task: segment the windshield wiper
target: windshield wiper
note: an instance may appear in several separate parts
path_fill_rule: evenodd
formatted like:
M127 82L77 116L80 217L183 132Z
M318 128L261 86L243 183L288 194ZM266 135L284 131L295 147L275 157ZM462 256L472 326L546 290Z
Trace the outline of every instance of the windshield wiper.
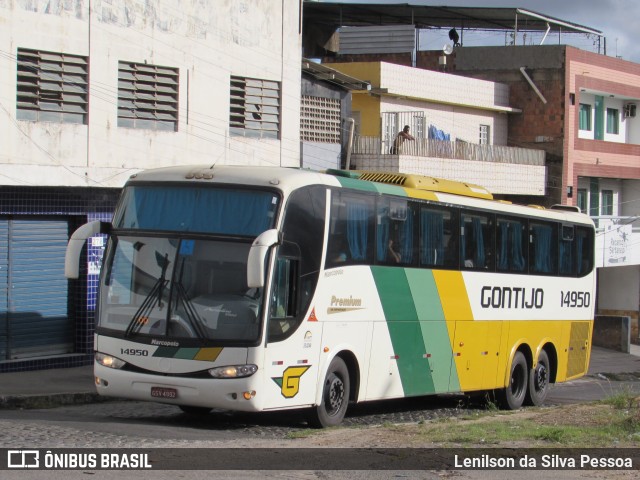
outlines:
M160 253L156 251L156 259L161 269L161 274L144 300L129 323L125 332L125 337L129 337L139 332L142 327L148 323L150 314L157 304L161 309L163 305L162 300L163 296L163 292L169 282L166 278L166 271L169 264L168 253L163 257Z
M125 332L125 337L129 337L139 332L142 327L148 323L149 319L149 314L152 312L156 305L162 306L162 292L168 283L169 281L163 278L159 278L136 312L128 326Z

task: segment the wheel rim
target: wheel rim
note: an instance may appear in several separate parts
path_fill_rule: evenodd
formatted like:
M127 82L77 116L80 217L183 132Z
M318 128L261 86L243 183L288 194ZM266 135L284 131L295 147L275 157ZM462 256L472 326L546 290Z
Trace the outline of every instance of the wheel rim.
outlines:
M548 382L548 371L546 365L539 363L536 369L534 379L534 384L536 391L543 391L547 388Z
M327 378L327 382L325 386L325 409L329 415L335 415L341 408L344 402L344 391L345 387L343 381L339 377L334 374Z

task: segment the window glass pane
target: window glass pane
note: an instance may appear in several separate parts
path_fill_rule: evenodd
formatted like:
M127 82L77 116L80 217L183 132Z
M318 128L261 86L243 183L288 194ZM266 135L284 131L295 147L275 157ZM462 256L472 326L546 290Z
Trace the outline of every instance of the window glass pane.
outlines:
M587 211L587 190L583 188L579 188L577 194L578 194L577 199L577 206L579 207L581 212L586 213Z
M496 266L498 271L513 272L526 272L527 268L527 250L528 244L526 226L526 220L514 218L497 218L496 240L497 264Z
M607 114L607 122L606 129L607 133L612 134L619 134L619 111L616 109L607 108L606 112Z
M591 105L587 104L580 104L579 109L579 129L582 130L591 131L592 127L591 126Z
M602 198L601 211L601 215L613 215L613 190L602 190L601 194Z
M552 274L556 273L558 236L557 225L545 222L531 221L529 230L530 242L530 270L532 273L545 274Z
M415 234L416 216L415 205L405 199L393 198L384 198L379 200L377 208L378 212L376 216L376 259L378 263L412 265L415 258Z
M431 268L458 268L458 243L459 241L456 212L450 209L446 209L429 206L423 206L420 211L420 265Z
M328 268L344 264L371 264L375 245L374 214L374 196L340 192L333 192L332 199L331 220L326 263Z
M461 267L467 269L471 269L494 270L494 237L493 216L489 214L485 214L465 212L461 216L461 238L460 245Z

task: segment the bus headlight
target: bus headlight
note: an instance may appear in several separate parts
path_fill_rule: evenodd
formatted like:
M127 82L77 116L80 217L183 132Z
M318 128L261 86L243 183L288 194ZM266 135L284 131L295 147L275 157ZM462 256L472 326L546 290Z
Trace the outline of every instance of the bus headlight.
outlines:
M115 357L108 355L102 353L96 352L95 356L95 360L101 365L107 367L115 369L120 369L126 365L126 362Z
M254 374L258 369L257 365L249 364L244 365L235 365L220 367L213 368L208 370L210 375L215 378L235 378L248 377Z

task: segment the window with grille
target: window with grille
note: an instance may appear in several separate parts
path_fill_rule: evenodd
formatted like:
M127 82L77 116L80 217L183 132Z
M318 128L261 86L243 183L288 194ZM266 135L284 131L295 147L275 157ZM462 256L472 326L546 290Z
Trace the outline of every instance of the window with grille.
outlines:
M280 82L232 76L230 88L230 134L259 138L279 138L280 126Z
M19 48L17 54L17 119L23 120L67 123L86 124L88 105L88 57L67 54L24 49Z
M335 99L303 95L301 103L301 140L306 141L329 143L341 143L341 104L340 99Z
M177 68L127 62L120 61L118 67L118 127L171 131L178 131L178 100L179 72Z
M488 125L480 125L479 132L479 144L483 145L487 145L490 144L490 126Z

